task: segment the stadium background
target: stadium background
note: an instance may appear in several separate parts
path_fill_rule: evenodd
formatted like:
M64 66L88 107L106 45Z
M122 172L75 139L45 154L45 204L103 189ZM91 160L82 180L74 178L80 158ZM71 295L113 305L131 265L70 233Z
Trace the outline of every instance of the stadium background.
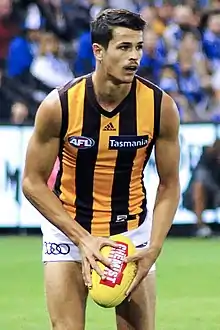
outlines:
M106 0L0 0L0 170L0 267L1 274L0 289L0 329L48 329L43 297L42 270L40 259L41 238L30 234L38 234L41 217L24 198L21 191L21 179L27 142L30 136L36 111L39 104L50 90L77 76L90 72L95 67L88 30L90 21L102 9L110 7L127 8L141 13L148 22L149 27L145 34L144 51L139 73L160 86L176 100L181 118L181 161L180 170L182 194L185 191L204 147L212 144L216 138L220 136L220 1L192 0L186 1ZM158 265L158 287L159 295L158 304L157 329L183 329L194 330L197 326L202 330L220 330L219 303L219 242L216 237L206 241L192 238L195 219L195 215L183 207L181 196L180 204L169 236L185 236L189 238L168 239ZM98 309L90 301L88 315L88 329L112 330L112 313ZM157 180L154 161L152 156L145 177L150 209L153 204ZM205 211L205 219L211 226L216 236L219 232L220 209Z

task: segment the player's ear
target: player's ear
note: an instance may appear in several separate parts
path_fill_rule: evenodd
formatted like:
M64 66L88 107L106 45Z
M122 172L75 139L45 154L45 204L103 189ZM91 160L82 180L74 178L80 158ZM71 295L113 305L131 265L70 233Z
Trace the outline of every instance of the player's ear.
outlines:
M101 61L103 60L103 48L100 44L96 43L93 43L92 48L93 48L93 52L96 59L96 60Z

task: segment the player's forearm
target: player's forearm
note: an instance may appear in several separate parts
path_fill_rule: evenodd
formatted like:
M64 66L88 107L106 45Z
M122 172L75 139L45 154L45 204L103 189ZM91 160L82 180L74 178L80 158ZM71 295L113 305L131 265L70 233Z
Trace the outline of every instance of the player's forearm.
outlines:
M33 182L28 178L23 179L23 192L25 196L36 209L49 221L58 228L66 235L77 245L79 244L80 240L90 234L86 230L70 217L70 216L64 209L60 201L50 190L47 185L42 182Z
M179 180L171 184L164 186L166 185L159 184L157 192L155 205L153 215L153 219L152 230L151 234L150 247L156 251L158 251L158 255L162 248L165 239L168 233L173 222L174 217L178 206L180 194L180 187Z

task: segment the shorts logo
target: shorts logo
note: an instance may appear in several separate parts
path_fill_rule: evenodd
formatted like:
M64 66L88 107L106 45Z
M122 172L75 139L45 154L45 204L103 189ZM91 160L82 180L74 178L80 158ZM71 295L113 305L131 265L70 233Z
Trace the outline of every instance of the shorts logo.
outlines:
M148 246L148 242L146 242L141 244L135 247L138 249L145 248Z
M116 222L117 223L121 223L126 221L128 217L127 215L117 215L115 223Z
M72 136L68 138L69 143L73 146L79 149L87 149L93 147L95 145L95 141L91 138L86 137L82 136Z
M68 244L64 243L57 244L57 243L48 242L44 242L44 251L46 255L67 255L70 251L70 246Z
M149 139L148 135L143 135L145 136L110 136L109 139L109 149L112 150L132 150L142 148L147 146L149 141Z

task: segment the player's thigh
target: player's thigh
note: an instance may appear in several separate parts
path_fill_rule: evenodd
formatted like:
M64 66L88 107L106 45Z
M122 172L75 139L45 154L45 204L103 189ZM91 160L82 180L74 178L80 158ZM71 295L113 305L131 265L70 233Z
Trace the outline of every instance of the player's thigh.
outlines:
M85 308L87 296L87 290L83 281L81 267L81 263L72 261L73 262L64 262L49 262L45 263L44 271L45 273L45 283L46 299L53 330L83 330L85 322Z
M148 275L142 282L137 289L132 295L131 301L125 300L121 305L116 308L116 313L117 329L120 330L155 330L155 316L156 294L156 271L151 271Z

